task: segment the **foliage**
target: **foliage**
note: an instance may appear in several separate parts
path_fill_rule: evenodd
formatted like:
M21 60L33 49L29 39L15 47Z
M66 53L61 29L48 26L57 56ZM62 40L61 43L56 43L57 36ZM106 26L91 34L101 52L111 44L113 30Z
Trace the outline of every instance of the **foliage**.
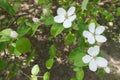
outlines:
M69 60L72 64L73 71L75 71L76 75L74 78L71 78L71 80L83 80L84 78L84 67L88 68L88 67L90 63L85 63L83 59L87 54L89 49L93 46L95 45L99 45L100 42L96 39L95 40L97 41L92 44L88 42L90 42L90 41L88 36L84 35L84 32L87 31L91 33L89 37L92 33L94 37L98 36L97 32L93 31L93 34L90 30L90 24L92 23L96 24L91 26L95 28L96 29L100 26L98 18L104 22L102 25L107 22L111 22L114 21L116 16L120 17L120 7L117 7L113 5L107 10L100 5L101 0L92 0L94 1L86 0L82 0L82 2L78 0L38 0L37 4L36 5L37 7L40 6L42 11L41 14L38 14L37 11L38 10L34 11L34 15L38 15L37 16L30 18L28 18L23 15L21 16L22 15L17 16L17 12L19 12L20 5L25 0L9 0L11 1L5 0L0 0L0 11L7 12L7 13L11 18L10 22L8 19L1 20L0 25L0 51L1 55L3 53L8 56L10 60L13 56L16 58L27 55L26 62L25 61L26 67L30 65L32 60L38 58L37 51L33 45L32 40L32 38L35 38L38 33L40 34L44 32L41 28L45 27L50 30L49 31L49 37L47 40L52 42L54 44L51 44L48 53L49 56L45 63L45 66L47 70L42 76L43 80L50 80L50 70L54 67L57 57L60 57L59 50L56 48L58 47L54 40L57 39L59 40L59 36L62 36L64 46L69 46L75 45L75 47L70 51L69 52L69 56L68 54ZM2 58L0 60L0 71L1 73L5 71L6 69L9 70L10 68L10 72L8 76L10 78L14 77L18 72L20 70L22 70L23 66L20 60L15 63L9 64L9 60L7 61ZM41 73L39 64L38 63L32 67L30 79L33 80L38 80L41 74L38 73ZM103 68L101 73L101 70L98 70L100 76L102 73L103 75L105 74L103 69L105 69L105 67L101 67ZM114 0L116 1L112 1L112 3L116 3L120 0ZM115 10L116 8L116 12L114 13L110 12L114 9ZM17 8L14 8L13 4L16 4ZM99 36L103 37L100 32ZM37 46L42 46L39 44L37 44ZM13 28L12 25L16 25ZM61 7L63 9L60 11ZM2 80L2 78L0 78L0 80ZM59 5L60 7L57 6ZM66 25L67 27L64 26ZM102 54L98 55L99 56ZM92 56L95 57L97 56Z

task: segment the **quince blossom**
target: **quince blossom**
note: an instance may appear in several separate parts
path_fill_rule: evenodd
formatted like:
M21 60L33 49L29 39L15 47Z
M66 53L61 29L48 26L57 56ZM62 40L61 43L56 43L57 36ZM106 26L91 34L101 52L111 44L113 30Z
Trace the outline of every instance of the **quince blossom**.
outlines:
M33 19L32 17L32 21L35 23L39 22L39 19L34 17Z
M75 7L70 7L66 13L65 9L61 8L58 8L57 11L57 16L54 17L54 21L58 23L63 23L64 28L68 28L72 26L72 22L75 20L76 16L75 11Z
M97 57L98 53L99 55L100 47L98 46L93 46L95 47L90 47L87 52L88 52L89 55L85 55L82 59L84 63L88 63L89 65L89 69L94 72L98 69L96 68L106 68L108 64L108 62L105 58L101 57ZM107 69L107 71L108 71L108 70Z
M95 23L90 23L89 26L89 31L86 31L86 29L83 33L83 36L88 39L87 40L90 44L94 44L96 41L100 43L106 42L107 40L105 36L101 35L103 33L105 29L105 27L103 26L98 26L95 30Z
M10 37L15 38L19 37L18 36L18 33L15 31L11 31L10 36Z

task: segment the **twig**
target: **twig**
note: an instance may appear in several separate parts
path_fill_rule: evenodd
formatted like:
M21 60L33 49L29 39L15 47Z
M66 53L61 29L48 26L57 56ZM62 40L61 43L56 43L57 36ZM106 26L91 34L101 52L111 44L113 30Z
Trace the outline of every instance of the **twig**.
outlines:
M43 78L43 76L42 76L38 76L36 77Z
M20 71L23 75L30 79L30 77L22 71Z

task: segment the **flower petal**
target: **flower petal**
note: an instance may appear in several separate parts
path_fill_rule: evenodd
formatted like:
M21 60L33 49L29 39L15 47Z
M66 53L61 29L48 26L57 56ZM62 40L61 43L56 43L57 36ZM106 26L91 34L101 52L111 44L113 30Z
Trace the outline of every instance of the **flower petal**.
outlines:
M96 41L102 43L107 41L107 38L105 36L101 35L95 35L95 37Z
M89 44L94 44L95 43L95 39L93 35L91 35L90 37L89 35L87 42L88 40Z
M85 30L84 32L83 30L83 35L86 39L87 38L92 35L90 32Z
M62 23L65 19L65 18L66 17L62 16L58 15L60 16L55 16L54 19L54 21L58 23Z
M77 15L71 15L73 16L69 16L68 18L71 22L75 20L76 16Z
M83 35L86 39L87 37L87 41L91 44L94 44L95 43L95 39L93 35L93 34L88 31L85 30L83 33Z
M68 17L69 16L73 15L75 11L75 7L70 7L67 12Z
M90 61L89 65L89 69L94 72L97 70L97 66L94 60Z
M106 67L107 67L108 63L108 62L105 58L99 57L97 57L95 61L98 66L99 67L103 67L101 68Z
M109 67L105 67L104 70L106 73L110 73L110 68Z
M92 57L88 55L85 55L82 59L83 62L85 63L89 63L91 61Z
M93 57L97 56L99 54L100 48L99 46L93 46L95 47L90 47L87 52L89 52L87 53Z
M61 15L65 16L66 14L66 13L65 9L61 8L58 8L57 10L57 14L60 15Z
M89 31L92 33L96 32L95 31L95 22L94 24L93 22L89 24Z
M64 28L68 28L72 26L72 22L68 20L65 20L63 24Z
M96 28L95 33L96 34L100 35L101 34L104 32L105 28L104 26L100 26Z

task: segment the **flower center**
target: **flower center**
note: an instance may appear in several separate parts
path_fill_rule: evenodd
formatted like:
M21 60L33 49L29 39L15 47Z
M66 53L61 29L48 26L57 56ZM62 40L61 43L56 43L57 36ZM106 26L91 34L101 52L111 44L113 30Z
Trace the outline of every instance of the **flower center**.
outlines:
M98 58L95 56L93 56L93 59L96 60Z
M96 32L92 33L94 37L96 34L94 33Z
M65 19L68 19L68 15L65 15Z

